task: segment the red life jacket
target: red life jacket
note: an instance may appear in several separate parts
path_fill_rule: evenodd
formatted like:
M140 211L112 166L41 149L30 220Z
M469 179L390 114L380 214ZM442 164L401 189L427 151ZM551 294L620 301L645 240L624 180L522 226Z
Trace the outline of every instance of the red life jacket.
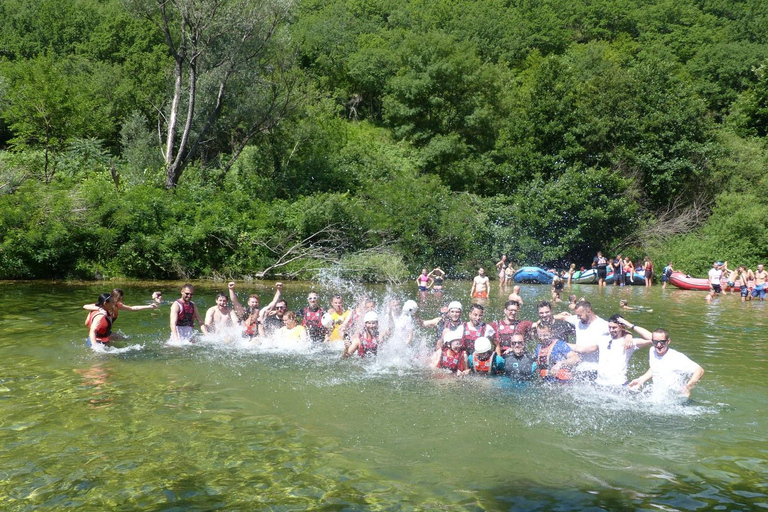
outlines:
M440 362L439 364L440 368L445 368L455 372L458 370L463 370L461 367L463 362L462 351L455 352L446 346L442 349Z
M256 319L249 324L244 324L245 326L244 332L244 336L252 337L258 335L258 327L259 323L258 316L258 308L250 313L244 318L244 322L250 318L256 312Z
M321 322L322 317L325 312L323 308L319 308L313 312L307 305L302 312L302 324L306 329L308 336L314 341L322 341L322 339L325 335L326 331Z
M109 343L111 334L111 328L113 320L104 310L96 310L89 313L86 323L90 331L94 318L98 315L102 315L102 320L100 320L95 331L96 341L104 344Z
M369 334L365 331L358 333L359 344L358 349L358 354L360 357L364 357L369 354L376 355L378 346L378 341L376 337L368 335Z
M549 377L547 373L551 365L551 358L552 352L556 344L556 341L552 341L547 347L542 346L539 348L539 352L537 360L537 364L540 376L543 378ZM571 373L569 368L561 368L557 374L556 379L562 381L566 381L571 379Z
M474 352L475 341L480 337L484 336L486 331L486 324L482 322L478 325L477 329L471 327L470 322L464 322L463 327L463 334L462 338L463 346L463 350L467 351L469 355Z
M180 299L175 300L180 306L178 314L177 326L183 326L194 327L194 303L190 301L191 302L185 302Z
M503 321L499 321L492 325L495 331L496 340L497 344L501 346L502 351L511 348L511 338L520 322L518 319L514 324L510 325Z

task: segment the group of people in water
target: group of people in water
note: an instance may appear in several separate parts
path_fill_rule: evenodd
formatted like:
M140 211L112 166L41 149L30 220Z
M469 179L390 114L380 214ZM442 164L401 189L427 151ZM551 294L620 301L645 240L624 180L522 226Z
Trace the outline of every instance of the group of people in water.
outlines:
M428 348L430 365L447 373L459 376L470 374L507 377L514 380L541 380L549 382L593 381L598 387L638 389L652 377L655 384L676 389L686 397L705 372L701 367L670 347L670 337L665 329L657 329L652 332L616 314L605 320L596 315L590 303L584 299L572 300L567 311L555 314L549 301L538 302L536 321L517 319L524 300L517 289L510 295L498 320L489 323L485 321L486 311L480 300L474 302L466 313L460 301L452 301L442 307L438 316L430 319L421 319L416 301L391 300L382 313L383 326L374 300L365 297L355 308L346 309L341 295L334 295L327 311L320 306L318 293L311 291L307 297L307 304L298 311L290 311L282 295L283 285L277 282L274 296L268 305L261 307L259 295L249 294L245 306L238 299L235 282L228 283L229 296L220 293L203 318L193 300L194 286L185 283L170 309L170 341L177 343L194 339L196 322L203 334L237 330L242 337L257 342L270 338L288 342L302 342L338 346L344 359L351 356L374 357L383 345L394 339L405 348L413 344L417 329L432 329L434 334ZM120 310L157 309L163 295L156 291L151 304L143 306L125 306L122 301L122 290L117 290L100 295L96 303L83 306L88 310L89 343L106 345L111 342L112 328ZM630 381L626 378L632 353L644 347L650 347L648 372ZM435 279L434 271L423 275ZM472 296L479 290L473 282Z
M727 294L729 288L732 294L739 293L743 302L754 299L765 300L768 289L768 273L765 269L763 264L758 264L756 272L742 265L732 270L728 268L728 262L715 261L708 273L709 291L706 301L710 301L721 294Z

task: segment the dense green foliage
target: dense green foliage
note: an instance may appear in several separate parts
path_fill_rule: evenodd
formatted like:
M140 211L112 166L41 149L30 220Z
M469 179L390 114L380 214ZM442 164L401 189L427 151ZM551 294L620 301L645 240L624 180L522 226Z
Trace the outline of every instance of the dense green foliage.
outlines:
M752 265L768 257L768 202L765 198L768 150L768 4L759 0L530 1L470 0L300 0L288 11L266 0L178 0L166 4L169 27L188 27L165 35L157 2L150 0L0 0L0 261L0 278L129 276L143 278L261 275L307 277L333 266L343 275L373 280L399 280L420 267L441 265L453 274L469 274L478 265L490 265L503 252L516 264L587 265L597 249L668 261L694 274L704 271L715 258ZM216 14L197 40L189 13ZM174 111L189 122L171 130ZM188 47L200 52L199 62L183 52Z

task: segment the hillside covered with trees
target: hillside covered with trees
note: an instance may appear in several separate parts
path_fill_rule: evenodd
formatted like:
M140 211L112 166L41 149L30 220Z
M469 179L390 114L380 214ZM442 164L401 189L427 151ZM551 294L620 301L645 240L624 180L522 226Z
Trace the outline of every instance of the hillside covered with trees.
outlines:
M516 264L588 265L597 249L667 262L692 273L704 272L715 258L749 266L768 259L768 4L759 0L573 0L295 0L0 0L0 274L0 278L99 278L312 277L318 269L336 266L347 277L396 281L425 266L441 265L454 275L467 274L507 253Z

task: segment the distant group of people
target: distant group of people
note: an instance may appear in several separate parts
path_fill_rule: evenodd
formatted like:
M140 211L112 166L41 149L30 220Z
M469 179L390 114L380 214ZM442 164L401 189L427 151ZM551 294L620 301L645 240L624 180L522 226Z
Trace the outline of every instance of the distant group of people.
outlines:
M765 269L763 264L758 264L756 272L742 265L733 270L729 269L727 262L715 261L708 273L709 291L706 301L710 301L720 294L727 294L726 286L733 293L739 293L742 301L757 299L764 302L768 288L768 273Z
M592 266L596 271L598 276L598 285L605 286L607 277L610 271L615 276L613 282L614 286L625 286L627 283L634 284L635 274L636 271L642 270L644 274L644 285L648 287L652 286L653 282L654 269L653 264L649 257L647 256L636 264L627 256L623 256L619 253L613 258L605 257L600 250L593 259Z

